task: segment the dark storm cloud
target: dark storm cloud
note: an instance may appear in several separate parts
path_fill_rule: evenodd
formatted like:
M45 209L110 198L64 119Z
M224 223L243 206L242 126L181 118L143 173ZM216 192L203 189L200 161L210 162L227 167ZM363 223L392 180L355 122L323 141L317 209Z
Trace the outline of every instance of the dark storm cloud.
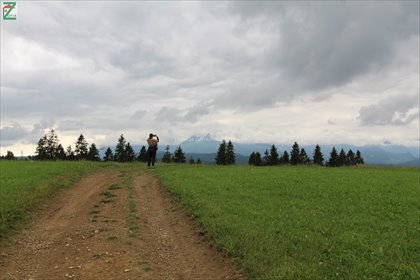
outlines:
M332 86L339 86L349 82L353 79L370 71L378 71L390 62L395 51L396 43L418 33L419 2L347 2L232 2L231 11L240 15L244 21L251 21L260 18L270 17L278 26L278 43L274 45L267 57L269 64L285 74L291 83L298 84L306 89L314 90Z
M418 120L419 116L418 99L418 95L414 95L402 96L397 96L387 99L383 100L377 104L373 104L368 106L362 107L359 112L359 117L361 125L369 126L370 125L405 125L409 124L415 120Z

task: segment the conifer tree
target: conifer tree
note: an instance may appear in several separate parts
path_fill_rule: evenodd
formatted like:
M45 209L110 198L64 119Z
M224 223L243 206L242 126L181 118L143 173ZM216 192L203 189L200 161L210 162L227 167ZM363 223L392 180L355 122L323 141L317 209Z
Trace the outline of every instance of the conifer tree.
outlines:
M88 151L88 144L83 135L84 134L80 134L75 144L75 152L74 152L76 159L80 160L83 159L87 159Z
M319 145L316 145L314 152L313 159L313 163L317 165L323 165L324 159L323 155L321 151L321 149Z
M63 146L60 144L58 144L57 149L57 159L61 160L65 160L67 159L66 152L64 150Z
M225 165L226 163L226 153L227 147L226 142L227 141L223 140L219 147L215 160L217 165Z
M133 162L135 159L135 154L134 150L130 144L129 142L128 142L125 147L124 152L124 162Z
M127 159L125 159L125 155L126 141L123 135L124 134L121 134L118 140L115 150L114 156L114 160L118 162L123 162Z
M229 165L235 164L236 160L236 156L235 154L234 147L231 141L229 141L227 145L225 159L226 164Z
M270 154L267 148L264 153L264 155L262 159L262 165L269 165L270 163Z
M190 156L189 163L190 164L195 164L195 161L192 156Z
M47 137L45 134L43 137L39 139L36 150L36 159L40 160L44 160L48 159L47 150Z
M352 166L356 164L355 161L355 156L354 152L350 149L347 154L346 157L346 166Z
M99 152L95 144L93 142L89 148L87 159L91 161L98 161L100 160L99 153Z
M261 154L258 152L256 152L255 155L255 164L256 166L260 166L262 165L262 161Z
M300 163L299 160L300 150L299 146L297 142L294 142L294 145L292 146L292 150L290 154L290 164L295 165L299 164Z
M46 147L45 146L46 149L47 159L52 160L56 160L57 158L57 150L59 142L58 144L58 138L54 130L55 129L51 129L47 136Z
M202 163L200 158L198 158L196 163L199 164L201 164Z
M162 162L166 163L170 163L172 160L172 156L170 152L169 153L170 148L168 144L165 148L165 150L162 160Z
M73 151L71 145L69 145L66 150L66 159L69 160L75 160L75 156Z
M255 152L252 152L249 157L248 164L251 165L255 165Z
M364 160L359 150L357 150L355 160L356 165L362 165L364 164Z
M346 163L346 154L342 148L341 150L338 157L338 166L344 166Z
M301 148L299 155L299 164L304 164L306 165L310 164L310 160L304 148Z
M287 151L284 151L283 156L281 158L281 164L288 164L290 163L289 154Z
M270 150L270 155L269 162L270 160L269 164L272 165L277 165L279 161L279 156L277 151L277 147L276 149L275 145L272 145L271 149Z
M112 151L110 147L108 147L105 153L104 158L103 160L106 161L112 161L114 160L114 156Z
M178 146L174 153L174 157L173 158L174 162L179 163L185 163L186 161L185 155L181 147L182 146Z
M330 157L328 162L328 166L335 167L339 166L338 165L338 154L335 148L336 147L333 147L331 153L330 152Z
M145 148L144 144L140 150L137 160L141 162L147 162L147 155L146 146Z

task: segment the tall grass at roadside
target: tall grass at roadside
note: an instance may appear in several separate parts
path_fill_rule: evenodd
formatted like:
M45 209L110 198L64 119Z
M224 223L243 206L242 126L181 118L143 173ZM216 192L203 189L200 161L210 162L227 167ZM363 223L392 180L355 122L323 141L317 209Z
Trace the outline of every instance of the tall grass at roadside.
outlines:
M50 162L28 161L0 161L0 239L6 237L9 232L19 226L29 215L30 211L41 206L47 197L51 196L56 190L67 186L88 172L92 172L105 165L89 162Z
M283 167L265 167L231 166L227 167L209 166L189 166L173 165L157 167L156 172L161 182L175 197L181 201L200 222L203 230L220 246L237 259L251 277L258 279L420 279L420 207L419 168L391 168L373 167L351 168Z

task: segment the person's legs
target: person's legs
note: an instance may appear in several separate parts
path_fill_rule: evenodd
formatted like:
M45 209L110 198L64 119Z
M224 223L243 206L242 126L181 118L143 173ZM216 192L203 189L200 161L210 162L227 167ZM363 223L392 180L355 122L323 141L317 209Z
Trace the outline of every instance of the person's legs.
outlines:
M154 166L156 157L156 151L153 151L152 154L151 159L152 157L152 166Z
M147 154L148 158L148 166L149 168L152 160L152 151L148 150Z

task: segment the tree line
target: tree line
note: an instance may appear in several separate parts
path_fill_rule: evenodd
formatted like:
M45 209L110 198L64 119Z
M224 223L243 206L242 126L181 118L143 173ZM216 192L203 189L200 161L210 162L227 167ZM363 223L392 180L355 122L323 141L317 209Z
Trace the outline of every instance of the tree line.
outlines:
M275 145L272 145L270 151L266 150L263 156L258 152L253 152L250 154L248 164L257 166L280 165L307 165L312 164L316 165L333 167L348 166L361 165L365 163L359 149L355 154L351 149L346 153L342 148L339 154L334 146L327 161L326 161L319 145L316 146L313 152L313 157L310 158L304 148L300 148L297 142L294 142L291 152L284 151L282 155L279 154Z

